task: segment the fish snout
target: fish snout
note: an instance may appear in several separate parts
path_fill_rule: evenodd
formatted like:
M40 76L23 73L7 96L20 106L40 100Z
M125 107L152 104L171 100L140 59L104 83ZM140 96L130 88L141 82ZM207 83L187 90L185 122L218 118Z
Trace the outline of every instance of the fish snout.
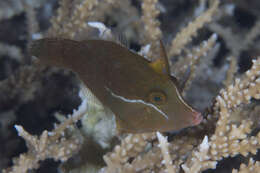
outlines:
M203 119L203 118L201 113L196 111L192 111L192 125L194 126L200 124Z

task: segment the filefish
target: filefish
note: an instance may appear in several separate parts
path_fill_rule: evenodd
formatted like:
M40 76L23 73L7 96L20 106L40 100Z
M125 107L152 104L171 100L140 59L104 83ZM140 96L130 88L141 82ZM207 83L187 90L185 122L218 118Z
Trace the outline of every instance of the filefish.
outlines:
M125 47L115 42L103 40L93 40L77 41L59 38L44 38L33 42L30 47L30 54L35 57L39 58L40 63L50 66L54 66L71 70L76 74L82 82L104 106L108 107L115 114L117 130L121 132L132 133L138 133L158 131L162 132L171 131L177 131L187 127L198 125L202 119L201 114L185 102L181 95L175 78L170 75L168 62L164 48L161 43L162 51L161 56L158 60L151 62L143 57L131 51Z

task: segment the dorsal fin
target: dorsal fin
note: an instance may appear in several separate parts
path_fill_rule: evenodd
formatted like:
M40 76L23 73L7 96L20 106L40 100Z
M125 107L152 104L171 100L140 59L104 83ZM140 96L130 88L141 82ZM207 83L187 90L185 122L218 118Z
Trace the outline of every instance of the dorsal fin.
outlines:
M154 61L150 63L150 66L157 72L161 74L168 75L173 82L175 83L178 88L180 88L177 78L171 74L170 69L168 57L166 51L166 50L162 41L160 39L160 58L159 58Z
M160 58L159 58L154 61L150 63L150 66L157 72L161 74L163 74L170 75L170 71L168 59L167 54L165 50L164 46L161 40L160 41Z
M160 56L164 58L165 66L165 73L169 75L171 79L175 84L177 86L179 90L183 90L182 89L179 83L177 78L173 75L171 73L170 69L169 60L167 55L166 50L162 41L160 39Z
M161 39L160 42L160 56L164 59L165 73L171 76L170 70L169 61L166 51L166 50L162 41Z

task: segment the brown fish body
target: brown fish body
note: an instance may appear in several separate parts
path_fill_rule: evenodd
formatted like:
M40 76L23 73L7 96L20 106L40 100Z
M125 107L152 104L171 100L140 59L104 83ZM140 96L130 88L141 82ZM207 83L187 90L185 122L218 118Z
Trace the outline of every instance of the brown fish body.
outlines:
M98 40L76 41L64 39L42 39L33 43L31 50L32 55L39 57L41 62L46 64L70 69L75 72L90 91L100 100L102 104L108 107L116 116L117 124L122 131L131 132L169 131L174 130L179 130L186 127L198 124L201 120L201 116L183 101L176 86L171 80L169 76L158 73L149 65L150 62L142 57L130 51L126 48L110 41Z

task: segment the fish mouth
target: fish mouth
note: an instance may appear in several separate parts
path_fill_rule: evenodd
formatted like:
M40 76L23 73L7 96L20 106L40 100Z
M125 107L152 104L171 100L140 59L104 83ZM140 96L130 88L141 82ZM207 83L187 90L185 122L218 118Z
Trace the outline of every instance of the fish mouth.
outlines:
M192 125L194 126L200 124L203 119L203 118L200 112L193 111L192 114Z

